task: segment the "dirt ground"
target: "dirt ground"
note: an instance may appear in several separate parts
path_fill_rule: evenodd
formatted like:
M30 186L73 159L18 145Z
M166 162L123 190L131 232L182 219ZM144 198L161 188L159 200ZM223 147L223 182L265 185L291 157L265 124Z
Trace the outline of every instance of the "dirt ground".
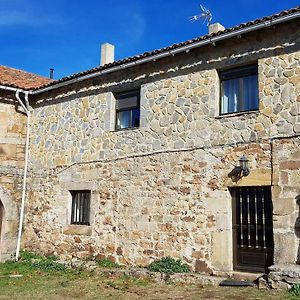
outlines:
M19 278L12 278L2 274L0 268L0 299L61 299L65 300L72 299L123 299L121 300L148 299L229 299L233 300L250 299L298 299L291 296L288 292L269 290L261 290L251 287L245 288L227 287L199 286L195 285L161 284L153 283L146 280L138 280L130 277L114 278L106 278L90 274L49 274L41 272L33 272Z
M259 300L300 299L300 296L295 296L286 291L264 290L260 290L255 287L240 288L236 287L224 287L193 285L176 284L170 283L155 283L147 279L138 279L124 275L121 277L106 277L100 273L83 271L81 268L71 269L57 263L55 257L48 258L23 251L21 257L21 259L17 262L12 261L4 263L0 263L0 300L7 299L26 299L30 300L39 299L63 300L74 299L113 299L130 300L141 299L145 300L152 299L161 299L165 300L170 299L226 299L235 300L254 299ZM295 286L296 293L300 295L300 286ZM113 265L110 267L119 267Z

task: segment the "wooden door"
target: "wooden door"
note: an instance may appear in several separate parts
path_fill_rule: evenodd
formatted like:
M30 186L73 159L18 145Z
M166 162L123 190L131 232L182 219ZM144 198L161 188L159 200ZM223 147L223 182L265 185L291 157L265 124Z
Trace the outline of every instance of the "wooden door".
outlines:
M273 240L273 228L272 213L273 209L271 195L271 187L241 187L239 188L232 188L231 191L233 202L233 227L234 269L239 270L258 272L266 271L269 266L273 264L274 243Z

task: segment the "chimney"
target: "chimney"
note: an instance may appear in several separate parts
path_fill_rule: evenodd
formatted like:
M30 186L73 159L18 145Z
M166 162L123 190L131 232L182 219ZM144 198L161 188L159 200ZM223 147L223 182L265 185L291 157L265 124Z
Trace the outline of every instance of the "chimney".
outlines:
M104 65L110 63L114 61L114 45L107 43L103 43L105 44L101 44L101 59L100 63L102 67Z
M52 68L50 68L49 74L49 78L52 79L54 78L54 69Z
M219 23L213 23L215 24L210 24L209 27L209 34L216 33L220 31L224 31L225 29L225 27Z

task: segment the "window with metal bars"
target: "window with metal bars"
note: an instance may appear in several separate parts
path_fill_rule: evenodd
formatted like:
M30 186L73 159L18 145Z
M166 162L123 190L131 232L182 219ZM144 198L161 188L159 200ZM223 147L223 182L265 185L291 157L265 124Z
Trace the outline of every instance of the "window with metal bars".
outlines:
M78 190L74 191L70 191L72 198L71 220L71 224L80 225L90 225L90 205L91 191L89 190Z
M136 90L133 90L125 92L115 94L116 104L116 130L119 130L139 127L140 123L140 89Z
M246 66L227 70L219 72L219 76L221 81L221 102L220 113L225 114L238 112L242 112L254 110L258 110L259 106L258 81L258 67L255 63L255 65Z

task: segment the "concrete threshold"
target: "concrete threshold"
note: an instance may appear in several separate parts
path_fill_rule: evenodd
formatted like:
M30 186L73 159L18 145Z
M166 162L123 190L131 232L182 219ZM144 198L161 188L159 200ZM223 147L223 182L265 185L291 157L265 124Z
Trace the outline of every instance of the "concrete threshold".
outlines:
M263 276L265 274L263 273L258 273L260 272L254 273L256 272L250 272L234 271L232 274L231 278L236 280L245 281L254 281Z

